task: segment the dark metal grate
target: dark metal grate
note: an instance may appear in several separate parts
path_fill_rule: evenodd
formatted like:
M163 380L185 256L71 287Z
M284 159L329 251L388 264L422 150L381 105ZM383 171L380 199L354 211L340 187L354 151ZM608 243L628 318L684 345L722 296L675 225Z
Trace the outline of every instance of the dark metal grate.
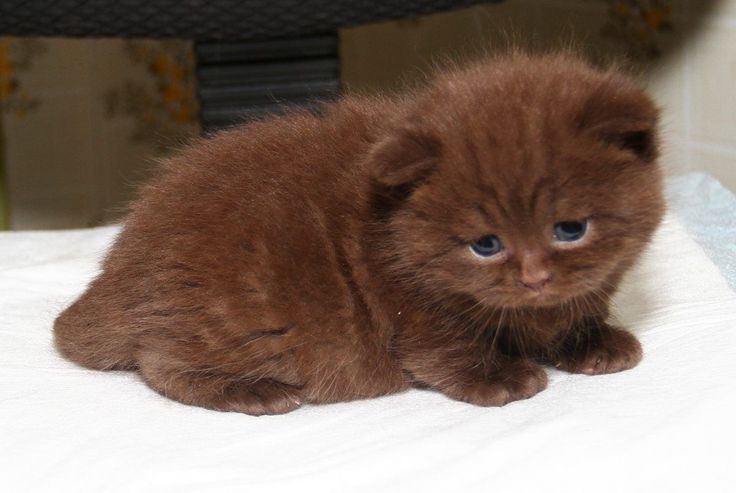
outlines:
M249 40L256 39L287 38L332 31L340 27L388 19L414 16L487 2L475 0L66 0L1 0L0 5L0 35L19 35L83 37L138 37L161 38L169 37L206 40L213 39Z
M335 98L340 88L337 34L331 34L302 38L255 42L200 42L196 44L198 89L201 106L201 120L205 131L211 131L269 113L277 113L293 106L310 107L319 106L318 102Z

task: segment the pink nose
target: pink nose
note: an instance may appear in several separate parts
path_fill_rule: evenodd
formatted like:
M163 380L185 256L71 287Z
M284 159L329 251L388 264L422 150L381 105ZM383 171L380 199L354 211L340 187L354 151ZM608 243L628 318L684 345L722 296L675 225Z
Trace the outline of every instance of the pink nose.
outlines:
M539 292L552 280L552 274L546 266L539 264L527 263L522 266L520 279L522 284L531 290Z
M544 258L540 255L533 252L526 252L521 255L520 281L525 287L539 293L552 279L552 274Z
M522 279L522 284L526 287L534 291L539 292L550 282L551 278L551 274L545 272L545 277L532 281L528 279Z

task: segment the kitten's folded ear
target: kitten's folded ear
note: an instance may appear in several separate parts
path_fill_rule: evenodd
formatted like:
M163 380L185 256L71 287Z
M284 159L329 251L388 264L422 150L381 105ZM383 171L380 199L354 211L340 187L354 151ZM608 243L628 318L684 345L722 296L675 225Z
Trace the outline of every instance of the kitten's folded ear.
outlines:
M632 153L645 162L650 162L657 159L659 143L657 126L659 112L652 99L630 81L626 80L610 81L610 84L596 92L589 98L580 115L578 123L582 130L609 144Z
M390 187L409 186L420 182L428 177L435 169L441 153L441 144L439 139L430 133L421 130L404 128L381 140L375 145L371 152L370 157L374 177L382 184Z

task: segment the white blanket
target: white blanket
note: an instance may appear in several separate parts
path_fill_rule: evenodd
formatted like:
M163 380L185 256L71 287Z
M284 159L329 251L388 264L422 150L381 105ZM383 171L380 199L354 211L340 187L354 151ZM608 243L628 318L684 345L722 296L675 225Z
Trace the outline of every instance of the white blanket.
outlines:
M668 219L645 258L628 279L617 301L617 317L639 334L646 356L638 368L618 374L593 377L550 371L550 387L536 397L499 408L481 408L452 401L434 392L417 390L374 400L302 408L287 415L257 418L233 413L220 413L171 402L151 391L133 373L86 371L58 357L52 346L51 328L54 317L84 289L117 228L62 232L0 233L0 491L100 491L290 491L408 491L528 491L537 492L612 491L735 491L736 479L736 296L703 252L672 217Z

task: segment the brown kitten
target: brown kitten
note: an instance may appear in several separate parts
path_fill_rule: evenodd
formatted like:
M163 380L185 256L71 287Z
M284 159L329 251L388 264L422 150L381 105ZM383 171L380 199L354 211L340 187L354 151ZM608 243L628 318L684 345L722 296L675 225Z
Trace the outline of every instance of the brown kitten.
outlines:
M372 397L422 385L476 405L495 406L532 396L547 386L543 364L592 375L633 368L643 355L638 341L627 332L607 324L608 303L621 278L647 244L663 213L660 170L657 165L657 109L633 81L614 70L599 71L568 55L534 57L516 54L441 75L425 88L398 100L344 98L318 116L302 112L251 124L197 142L166 163L159 177L144 188L99 275L80 299L59 316L54 327L57 347L68 358L89 368L135 370L159 393L187 404L257 415L289 412L304 403L322 403Z

